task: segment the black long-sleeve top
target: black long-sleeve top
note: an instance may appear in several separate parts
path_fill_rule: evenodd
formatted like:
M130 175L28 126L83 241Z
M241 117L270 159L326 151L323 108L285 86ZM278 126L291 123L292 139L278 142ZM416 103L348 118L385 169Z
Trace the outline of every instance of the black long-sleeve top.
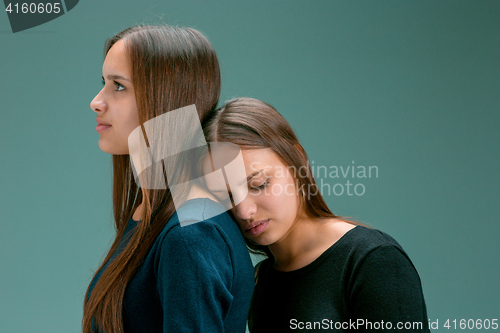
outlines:
M259 268L258 278L251 305L249 320L250 333L279 332L429 332L426 308L419 275L409 258L402 248L392 237L378 230L357 226L349 231L314 261L305 267L289 272L275 270L270 259L263 261Z

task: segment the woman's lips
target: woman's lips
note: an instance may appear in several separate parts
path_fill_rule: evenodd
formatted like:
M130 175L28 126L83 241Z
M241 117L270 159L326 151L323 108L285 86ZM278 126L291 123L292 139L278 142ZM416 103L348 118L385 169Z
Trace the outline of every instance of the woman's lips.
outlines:
M269 223L270 220L269 219L267 220L262 220L254 222L244 231L249 234L254 236L259 234L263 232L266 228Z
M100 133L106 130L112 126L110 125L99 124L96 126L96 130L99 134Z

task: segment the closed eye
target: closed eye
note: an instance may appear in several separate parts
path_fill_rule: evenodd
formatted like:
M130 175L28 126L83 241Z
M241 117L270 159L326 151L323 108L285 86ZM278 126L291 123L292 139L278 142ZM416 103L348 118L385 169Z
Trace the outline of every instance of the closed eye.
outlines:
M269 184L269 179L266 180L266 181L261 184L262 185L250 187L250 190L258 191L268 186Z

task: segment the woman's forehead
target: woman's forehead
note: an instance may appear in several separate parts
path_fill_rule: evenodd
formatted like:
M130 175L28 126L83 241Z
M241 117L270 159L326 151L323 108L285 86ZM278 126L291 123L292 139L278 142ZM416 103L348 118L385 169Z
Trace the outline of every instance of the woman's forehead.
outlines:
M103 66L103 74L107 75L118 76L124 76L126 79L130 79L129 71L129 62L124 41L123 40L119 40L111 47L106 56Z

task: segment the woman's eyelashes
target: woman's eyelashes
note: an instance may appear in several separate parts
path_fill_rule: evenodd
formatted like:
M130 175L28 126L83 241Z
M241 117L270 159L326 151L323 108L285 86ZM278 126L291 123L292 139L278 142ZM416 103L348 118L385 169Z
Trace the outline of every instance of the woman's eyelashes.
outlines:
M115 90L120 91L121 91L125 89L125 87L119 83L115 81L113 81L117 89Z
M116 87L116 91L121 91L125 89L125 87L123 85L116 81L113 81L113 82ZM106 80L102 79L102 85L105 86L105 81Z
M270 178L267 178L266 180L259 185L253 184L249 184L249 189L253 191L259 191L263 189L269 185L269 182Z

